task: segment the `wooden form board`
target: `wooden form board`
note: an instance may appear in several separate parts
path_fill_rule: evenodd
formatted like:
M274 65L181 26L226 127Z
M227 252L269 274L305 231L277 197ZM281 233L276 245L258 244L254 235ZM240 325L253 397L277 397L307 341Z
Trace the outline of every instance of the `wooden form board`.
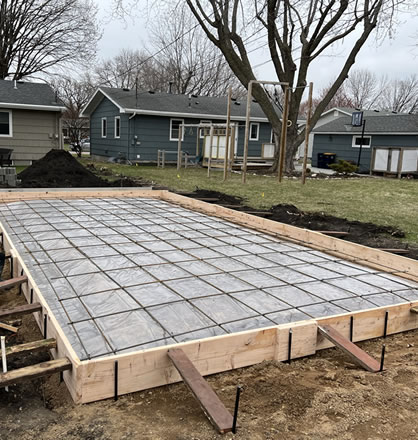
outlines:
M203 376L256 364L266 360L286 361L288 357L289 330L292 329L291 359L314 354L318 350L333 346L330 342L318 334L318 325L331 325L347 338L350 331L350 317L354 316L353 338L354 342L383 336L385 315L389 311L387 335L418 328L418 314L410 312L410 308L418 306L418 302L378 308L314 320L310 320L199 340L87 361L80 361L52 313L3 227L5 250L14 257L14 276L20 275L21 271L28 276L28 282L21 287L29 303L30 292L33 288L33 301L42 304L43 312L34 314L39 326L43 330L43 314L48 316L48 337L57 339L57 349L51 351L55 359L66 357L72 362L72 370L64 372L64 379L75 402L80 403L92 402L114 396L114 364L118 360L118 393L124 394L181 381L180 376L167 355L168 349L181 348ZM37 199L95 197L147 197L160 199L225 219L238 224L274 235L279 235L290 240L374 267L396 273L400 276L418 281L418 261L351 243L321 234L257 217L248 214L163 191L137 190L123 190L119 192L102 190L81 190L77 191L45 191L21 193L0 193L0 202Z

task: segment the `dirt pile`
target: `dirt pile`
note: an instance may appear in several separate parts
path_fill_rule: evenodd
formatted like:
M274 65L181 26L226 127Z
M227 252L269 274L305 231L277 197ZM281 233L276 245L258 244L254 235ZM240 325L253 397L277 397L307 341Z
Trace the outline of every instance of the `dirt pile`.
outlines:
M109 182L102 179L95 175L78 162L71 154L63 150L51 150L42 158L38 160L19 174L18 177L21 181L21 187L32 188L46 188L87 187L104 187L111 186Z

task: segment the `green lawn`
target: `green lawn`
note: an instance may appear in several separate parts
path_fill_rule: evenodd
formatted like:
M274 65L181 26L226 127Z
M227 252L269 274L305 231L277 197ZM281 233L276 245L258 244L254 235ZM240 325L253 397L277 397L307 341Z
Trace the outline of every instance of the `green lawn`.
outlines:
M130 177L139 176L145 179L176 190L188 190L192 191L197 188L214 190L237 196L243 197L247 204L255 208L268 208L273 205L283 203L292 204L305 211L318 211L337 216L359 221L398 227L406 233L408 241L418 243L418 180L370 178L347 179L307 180L306 185L302 186L299 180L284 180L280 185L276 178L260 176L248 175L247 184L241 185L241 175L235 174L226 183L222 182L223 173L219 171L212 171L211 177L207 178L207 169L193 168L183 169L179 172L173 167L168 167L164 169L148 166L136 166L118 165L106 163L95 163L96 168L105 167L115 173ZM83 158L83 164L89 161Z

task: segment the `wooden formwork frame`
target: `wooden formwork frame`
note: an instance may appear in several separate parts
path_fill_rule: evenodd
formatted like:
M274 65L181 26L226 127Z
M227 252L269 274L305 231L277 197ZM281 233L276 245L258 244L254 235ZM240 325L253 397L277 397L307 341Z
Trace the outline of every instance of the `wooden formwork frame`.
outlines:
M181 348L203 376L256 364L266 360L288 361L289 330L292 330L291 359L312 355L318 350L330 347L331 343L317 333L318 325L330 325L348 338L352 330L353 342L361 341L418 328L418 314L411 312L411 307L418 307L418 302L407 303L281 325L165 346L119 355L114 355L95 360L81 361L76 354L11 240L6 230L1 226L5 250L14 260L14 276L27 275L28 283L21 288L27 300L41 303L43 312L33 314L39 326L44 332L44 316L47 315L47 337L57 339L57 348L51 351L54 358L67 357L73 364L72 370L64 372L64 380L73 398L76 403L87 403L115 396L115 361L118 365L117 390L120 395L181 381L180 376L167 355L169 348ZM20 200L97 197L144 197L160 199L261 231L297 242L309 247L323 251L418 282L418 261L348 242L311 231L276 222L164 191L126 189L120 191L96 190L11 192L0 193L0 203ZM351 330L351 317L353 317L353 327Z

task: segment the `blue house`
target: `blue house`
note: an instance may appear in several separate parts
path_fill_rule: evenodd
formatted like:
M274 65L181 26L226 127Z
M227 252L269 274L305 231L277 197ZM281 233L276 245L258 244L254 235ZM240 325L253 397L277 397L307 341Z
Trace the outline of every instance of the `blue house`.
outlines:
M314 129L312 164L315 167L319 166L318 159L322 153L336 153L336 161L341 160L351 161L357 164L360 158L359 172L378 172L398 174L418 172L418 115L402 114L396 114L392 112L381 112L369 111L364 113L365 125L364 137L361 136L362 127L351 126L351 117L341 117Z
M183 123L185 127L182 133L182 150L191 155L204 156L204 146L208 139L209 128L189 126L195 124L225 124L227 111L227 98L174 94L111 88L99 88L91 98L83 111L82 116L90 118L90 151L93 158L124 157L132 161L145 162L157 162L157 150L176 151L178 146L179 128ZM274 145L272 141L272 127L257 102L253 101L251 109L251 119L248 157L271 159L274 155ZM246 99L234 99L231 108L231 123L235 125L234 136L234 148L235 158L243 155L246 109ZM212 158L223 159L225 138L223 129L218 127L214 132L215 136Z

